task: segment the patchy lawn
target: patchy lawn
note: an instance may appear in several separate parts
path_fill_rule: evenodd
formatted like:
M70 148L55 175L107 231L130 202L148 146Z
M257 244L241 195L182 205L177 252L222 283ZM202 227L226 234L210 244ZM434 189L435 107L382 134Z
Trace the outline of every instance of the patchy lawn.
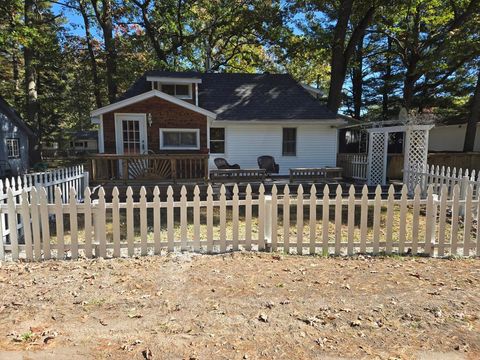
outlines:
M287 359L326 358L416 358L435 359L444 354L445 358L472 359L480 357L480 260L445 260L407 257L383 258L358 257L352 258L333 258L286 256L275 254L235 253L215 256L182 254L134 259L92 260L34 263L4 263L0 268L0 359L86 358L137 359L232 359L283 358Z

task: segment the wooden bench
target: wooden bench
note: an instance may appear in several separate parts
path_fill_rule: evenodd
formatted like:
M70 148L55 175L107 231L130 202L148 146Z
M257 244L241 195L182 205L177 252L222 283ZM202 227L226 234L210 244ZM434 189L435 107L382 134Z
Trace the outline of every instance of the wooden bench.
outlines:
M224 169L220 170L210 170L210 181L213 183L224 183L259 182L264 182L266 175L266 171L263 169Z
M342 178L342 173L343 169L339 167L325 167L321 168L289 168L290 182L295 182L300 180L317 181L324 181L328 179L338 180Z

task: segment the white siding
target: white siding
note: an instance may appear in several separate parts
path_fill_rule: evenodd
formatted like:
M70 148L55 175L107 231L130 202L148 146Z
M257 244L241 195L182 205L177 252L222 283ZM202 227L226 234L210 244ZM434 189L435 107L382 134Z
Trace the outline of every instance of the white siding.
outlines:
M246 124L229 124L220 126L224 124L216 124L212 127L225 127L226 149L225 154L210 154L210 169L216 168L212 160L217 157L225 157L230 164L238 163L242 168L258 168L257 157L264 155L272 155L280 166L280 174L288 174L289 168L298 167L313 167L336 166L337 140L337 130L330 125L307 124L303 125L289 124L259 124L250 123ZM282 156L282 127L297 127L297 156Z
M464 143L466 128L466 123L461 125L437 126L430 130L429 139L429 151L463 151L463 147ZM480 129L478 124L477 127L476 138L475 140L474 151L480 151Z

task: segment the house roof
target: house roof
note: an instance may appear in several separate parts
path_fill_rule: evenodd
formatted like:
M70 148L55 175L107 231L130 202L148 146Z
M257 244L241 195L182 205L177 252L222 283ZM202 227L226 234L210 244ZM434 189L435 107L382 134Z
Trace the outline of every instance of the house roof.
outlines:
M2 113L20 128L22 129L30 136L36 137L36 135L32 130L22 119L18 113L14 108L10 106L4 98L0 96L0 112Z
M203 81L199 87L199 106L216 114L216 120L258 120L262 121L277 120L327 120L338 119L338 116L317 100L300 84L287 74L259 74L225 73L170 72L160 71L148 71L131 86L117 101L121 101L151 91L151 84L147 81L147 77L195 78Z

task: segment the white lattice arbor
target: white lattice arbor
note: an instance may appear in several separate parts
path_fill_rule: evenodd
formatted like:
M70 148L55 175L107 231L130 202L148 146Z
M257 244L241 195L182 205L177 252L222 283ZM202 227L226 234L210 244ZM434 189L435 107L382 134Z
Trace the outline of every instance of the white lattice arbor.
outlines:
M390 126L367 129L369 136L367 182L370 185L385 185L387 172L387 157L389 133L405 132L404 162L404 176L403 181L411 192L420 180L416 178L412 171L413 170L422 172L426 170L427 165L428 145L429 131L434 125L424 125L408 124L410 125Z

